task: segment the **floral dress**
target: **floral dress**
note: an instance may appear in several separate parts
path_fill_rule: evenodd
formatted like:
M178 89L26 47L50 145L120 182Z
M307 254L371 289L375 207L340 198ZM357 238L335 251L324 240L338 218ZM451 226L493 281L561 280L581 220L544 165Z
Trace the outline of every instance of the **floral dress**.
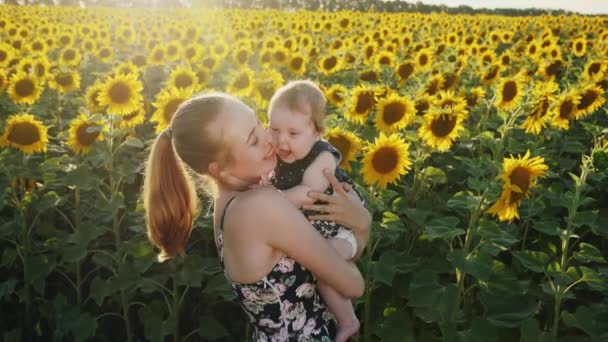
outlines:
M304 172L320 154L325 151L329 152L335 157L338 165L341 159L341 153L325 140L318 140L312 147L308 154L304 157L291 163L285 163L279 157L271 182L274 187L280 190L286 190L302 183ZM332 221L322 221L318 220L313 222L313 226L319 231L324 238L336 237L338 234L346 231L350 233L349 229ZM353 185L352 181L344 171L340 167L336 167L335 172L335 176L338 181L347 183ZM313 211L301 210L306 217L317 213ZM330 185L325 191L326 194L333 194L333 190ZM322 204L323 202L317 200L316 204Z
M233 282L224 270L225 275L242 306L254 327L251 340L256 342L307 341L334 341L336 333L336 321L321 299L316 289L316 281L311 272L287 256L282 256L270 272L262 279L254 283L245 284ZM216 241L219 257L223 267L223 224L227 208L235 197L227 203L222 215Z

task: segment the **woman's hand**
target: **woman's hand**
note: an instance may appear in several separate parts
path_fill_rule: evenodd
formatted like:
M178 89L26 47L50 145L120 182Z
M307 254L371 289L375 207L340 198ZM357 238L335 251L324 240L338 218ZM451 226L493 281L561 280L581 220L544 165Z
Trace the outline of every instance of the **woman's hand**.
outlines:
M341 184L329 170L324 170L324 174L334 190L333 195L328 195L321 192L312 191L308 194L312 199L326 202L328 204L316 204L304 205L303 209L321 212L321 214L313 215L309 216L309 220L323 220L335 222L351 229L356 237L358 244L358 248L357 257L362 252L369 238L371 222L371 216L363 204L361 200L354 191L350 191L350 184Z

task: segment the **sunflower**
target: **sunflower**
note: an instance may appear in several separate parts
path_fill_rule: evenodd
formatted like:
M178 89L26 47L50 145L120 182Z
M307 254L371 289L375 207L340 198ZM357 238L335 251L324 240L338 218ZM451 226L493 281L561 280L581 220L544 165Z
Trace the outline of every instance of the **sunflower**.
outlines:
M114 52L112 48L110 47L104 46L99 48L96 52L96 56L100 61L104 63L108 63L112 60L114 56Z
M438 73L438 74L432 76L424 86L422 92L431 96L435 95L436 93L442 89L444 82L444 80L443 75Z
M220 66L220 62L218 61L217 57L211 55L204 58L203 59L201 63L204 68L210 71L215 71Z
M165 45L166 59L166 60L171 61L175 61L179 59L181 55L181 47L179 43L175 41L172 41Z
M268 107L270 100L274 94L284 83L284 79L282 75L277 71L273 69L268 69L263 71L259 74L255 78L253 82L253 95L259 107L265 109ZM264 114L263 116L264 121L266 117Z
M412 122L416 114L416 110L413 102L406 98L394 94L382 99L378 103L378 110L375 121L376 127L381 131L388 134L406 127Z
M254 73L251 69L247 68L241 68L235 75L229 83L227 87L228 92L237 96L247 96L251 95L253 88Z
M101 106L107 106L108 112L119 115L131 113L139 106L143 99L141 92L143 90L143 86L134 74L127 74L125 75L114 75L113 77L109 77L104 83L103 87L97 98L98 101Z
M166 52L164 47L162 46L155 46L150 53L149 58L149 63L152 65L162 65L165 63L166 59Z
M350 162L355 161L355 154L361 149L362 143L361 139L351 132L336 127L329 130L325 133L325 139L340 152L342 157L339 166L345 170L350 172L352 169Z
M587 51L587 40L583 37L581 37L576 39L572 42L572 51L574 55L578 57L584 57Z
M250 57L253 55L253 52L249 47L245 46L241 46L232 52L232 59L239 67L243 67L248 65Z
M335 55L328 55L324 57L323 57L318 60L318 68L321 73L327 76L341 69L342 61L343 60L339 58Z
M29 51L32 55L41 56L46 55L49 48L47 44L44 39L40 38L36 38L31 43L30 41L28 49Z
M392 134L386 137L382 132L373 143L368 144L364 149L364 155L362 161L363 166L361 171L363 174L363 180L369 185L378 185L380 189L385 189L389 183L394 183L403 175L407 174L411 167L412 162L409 157L409 145L398 134Z
M48 128L40 121L30 114L22 113L23 114L13 115L9 117L5 125L4 133L0 137L0 146L5 147L10 146L18 149L27 154L46 152L48 140L47 133Z
M146 56L147 55L140 54L136 54L130 58L130 62L131 62L137 67L143 69L146 65L147 67L148 59Z
M168 87L183 88L198 88L198 79L196 73L189 68L184 66L179 66L172 71L169 77Z
M500 64L493 64L484 68L481 74L481 82L485 85L489 85L499 78L500 74L504 67Z
M414 63L408 60L407 60L395 66L395 70L394 74L398 77L399 81L399 86L403 86L405 83L415 72L416 71Z
M305 56L299 53L293 53L289 58L287 65L288 68L291 73L297 76L302 76L306 71L306 63L307 61Z
M337 83L332 85L332 86L325 90L324 94L329 103L337 107L341 107L344 105L347 92L347 87Z
M538 71L544 79L548 81L555 80L559 80L561 77L563 69L565 65L564 61L560 59L555 59L553 60L544 60L540 65Z
M345 114L346 119L357 124L364 125L370 112L373 110L376 104L376 90L377 89L360 85L355 88L352 93L350 99L348 108Z
M216 40L212 45L210 50L215 57L219 59L223 59L228 55L229 51L229 47L227 43L222 40Z
M572 91L564 93L557 99L556 113L553 118L552 124L557 127L561 129L568 129L570 124L570 120L576 118L577 107L580 101L580 95L579 95Z
M51 67L51 65L46 56L40 56L32 61L32 67L33 73L37 79L41 81L42 82L47 79L49 75Z
M476 87L474 88L469 90L465 97L467 101L467 109L470 109L476 106L480 103L482 99L486 97L486 91L481 87Z
M61 71L57 70L51 74L50 78L48 83L50 88L58 91L62 94L75 90L80 88L80 76L77 70L63 70Z
M487 210L488 213L498 217L500 221L507 221L511 222L514 218L519 218L518 208L523 198L529 196L531 188L535 185L538 178L545 176L548 168L544 163L544 158L540 157L534 157L530 158L530 151L528 150L524 156L515 158L512 156L503 160L503 173L497 177L503 180L503 184L501 196L494 205Z
M378 70L382 70L383 67L390 67L392 68L394 64L396 59L395 54L387 51L382 51L375 56L375 68Z
M89 111L92 113L102 112L105 108L99 102L98 97L104 86L102 82L96 82L88 88L85 95L86 104Z
M594 112L599 108L605 103L604 92L601 87L600 87L595 84L591 83L582 87L582 88L578 93L580 100L577 106L575 114L575 119L580 119Z
M378 43L374 42L369 42L364 45L362 49L363 59L364 64L369 65L373 64L374 61L374 57L378 49Z
M363 82L377 83L380 79L380 77L377 71L373 69L367 69L369 70L364 70L359 73L359 80Z
M156 102L152 104L157 109L153 114L150 120L152 122L157 122L156 131L157 133L162 131L167 127L180 104L190 98L191 94L191 90L187 89L168 88L159 92L156 98Z
M551 111L552 104L555 100L553 94L558 91L558 84L551 81L549 82L541 82L537 84L532 92L532 108L527 111L528 115L520 127L524 129L526 133L530 133L538 135L552 119L552 109Z
M81 43L81 47L84 52L88 54L95 54L95 53L97 49L97 44L95 40L87 38L88 39L84 39Z
M512 110L518 107L524 95L524 91L523 87L524 85L524 81L523 76L519 75L514 76L509 78L505 78L500 81L496 88L496 92L497 94L495 104L497 107L507 111Z
M16 52L14 48L10 45L2 42L0 42L0 66L7 66L10 61L16 56Z
M432 50L428 49L421 49L417 54L415 59L416 65L416 69L419 70L426 70L430 68L432 64Z
M79 50L72 47L69 47L65 48L60 52L59 59L60 64L70 66L78 66L80 62L81 58L81 54Z
M419 116L426 114L434 98L434 97L430 96L426 94L423 94L422 96L417 99L415 103L416 115Z
M584 79L590 81L594 82L601 81L608 68L608 63L595 60L590 60L585 67L584 75Z
M8 82L8 79L6 75L5 71L0 69L0 94L2 93L7 86Z
M117 121L118 127L123 128L133 128L143 123L145 118L145 111L143 105L131 113L121 116L119 116L119 120Z
M447 107L437 107L436 105L432 104L424 116L424 121L418 130L418 134L425 144L442 152L450 149L455 139L459 137L464 128L462 124L464 117L454 110L455 107L445 106Z
M101 121L89 122L88 118L83 114L79 114L77 118L73 119L70 123L68 145L75 153L86 154L90 151L91 147L95 142L104 140L104 132L107 132L107 126Z
M525 51L526 55L532 59L536 60L540 54L541 50L540 42L533 40L527 46Z
M18 71L10 77L8 87L8 95L13 102L17 104L25 104L30 105L36 102L42 94L43 88L39 79L30 74L20 71Z

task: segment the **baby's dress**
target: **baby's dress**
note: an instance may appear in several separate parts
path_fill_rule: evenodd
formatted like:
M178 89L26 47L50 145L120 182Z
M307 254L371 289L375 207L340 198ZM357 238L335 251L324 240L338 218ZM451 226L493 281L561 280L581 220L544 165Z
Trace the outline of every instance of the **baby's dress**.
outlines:
M336 165L339 165L341 158L341 153L325 140L319 140L313 146L310 151L304 158L297 160L292 163L285 163L278 157L278 163L271 181L272 185L279 190L287 190L302 183L304 173L306 170L322 152L327 151L331 153L336 159ZM356 241L351 230L332 221L327 221L315 220L313 225L321 234L325 238L340 238L349 241L353 247L351 258L355 255L357 248ZM344 182L353 185L352 181L340 167L336 167L335 172L336 179L340 182ZM316 211L302 210L303 214L307 217L317 213ZM330 184L325 191L326 194L333 194L333 190ZM321 204L321 200L314 203Z

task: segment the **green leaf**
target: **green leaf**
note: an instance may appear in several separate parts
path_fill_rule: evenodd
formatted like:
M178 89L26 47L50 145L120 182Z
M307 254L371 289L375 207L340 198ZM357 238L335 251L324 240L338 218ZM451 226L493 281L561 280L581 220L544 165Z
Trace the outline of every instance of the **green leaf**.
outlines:
M575 327L583 331L592 338L593 341L606 341L608 338L608 325L605 324L606 322L602 320L602 316L587 306L579 306L574 314L567 311L561 311L561 317L567 327ZM603 315L605 320L605 315Z
M593 289L597 291L604 291L608 290L608 275L599 273L595 270L584 266L580 266L579 268L583 276L585 282Z
M13 278L9 278L8 280L3 281L0 285L0 298L4 298L5 296L13 294L15 287L17 283L17 280Z
M385 313L383 319L379 320L373 331L374 335L378 336L381 341L390 342L416 342L413 332L414 332L412 320L407 311L403 308L395 309L397 308L390 308L393 310L384 310Z
M456 237L465 233L464 229L456 228L460 222L458 218L450 216L444 216L446 217L437 218L430 221L427 225L425 229L425 236L431 240L436 239L443 239L450 240Z
M489 280L492 274L492 270L493 262L491 257L483 253L478 253L465 257L463 250L455 250L448 253L447 258L453 265L467 274L474 276L476 278L485 282Z
M479 222L478 230L476 231L476 235L489 242L500 247L503 250L505 250L512 245L519 241L518 239L503 229L493 220L482 218Z
M492 323L487 320L483 318L473 318L470 325L471 329L467 331L461 332L461 336L460 341L473 342L487 342L498 341L498 335L496 327Z
M46 278L50 272L54 269L56 265L53 261L49 260L47 256L43 255L36 256L27 256L25 262L24 268L25 272L25 283L31 285L38 292L42 294L44 291Z
M431 211L423 209L415 208L409 208L405 207L402 211L406 216L420 226L424 226L428 218L432 213Z
M523 250L525 251L513 251L512 254L515 257L521 262L524 267L535 272L543 272L546 268L550 258L546 253L537 251Z
M64 178L65 184L69 186L76 186L84 190L88 190L96 188L100 184L100 180L95 175L90 167L86 164L81 164L76 168L68 172Z
M573 222L572 222L574 226L579 227L583 226L584 225L594 229L596 228L597 224L599 210L593 210L591 211L587 211L577 212Z
M103 302L104 302L105 298L114 292L113 288L109 282L100 278L100 277L96 276L91 282L90 289L90 296L95 302L98 306L102 306Z
M183 285L194 287L202 287L203 274L199 271L203 266L203 259L198 255L187 255L183 258L183 262L179 271L175 275L175 280L178 284Z
M408 273L414 269L419 265L419 261L416 258L408 256L405 252L399 252L392 250L387 250L381 254L379 260L374 265L374 278L379 281L389 286L392 286L394 276L399 273Z
M427 167L421 171L425 179L429 181L430 183L435 184L446 184L447 182L447 177L446 173L442 170L438 168L436 168L432 166Z
M123 144L127 146L135 148L140 149L144 148L144 144L141 140L134 137L128 136Z
M574 253L574 257L575 259L584 263L594 262L601 263L607 263L598 248L588 243L583 242L578 245L579 248L578 252Z
M528 319L534 315L538 309L539 305L531 296L513 296L503 293L490 293L486 291L480 291L478 297L485 311L485 317L491 322L498 327L515 328L520 326L522 322Z
M532 317L523 321L520 327L520 334L522 338L522 342L554 342L557 340L552 336L545 333L540 330L538 321Z
M70 245L65 247L61 250L62 260L67 263L75 263L84 259L87 254L87 250L85 245L79 244L74 245Z
M560 236L560 221L555 219L549 218L544 218L537 220L532 223L532 227L533 229L549 236Z
M210 295L216 295L221 296L225 300L232 300L236 298L228 282L228 281L223 273L219 273L210 277L205 286L203 292L207 293Z
M213 317L209 315L206 315L200 318L200 323L199 336L206 340L214 340L225 337L229 337L229 333L222 324Z
M470 192L459 191L451 198L447 202L447 206L452 209L459 210L470 210L476 207L479 203L479 199L473 196Z

